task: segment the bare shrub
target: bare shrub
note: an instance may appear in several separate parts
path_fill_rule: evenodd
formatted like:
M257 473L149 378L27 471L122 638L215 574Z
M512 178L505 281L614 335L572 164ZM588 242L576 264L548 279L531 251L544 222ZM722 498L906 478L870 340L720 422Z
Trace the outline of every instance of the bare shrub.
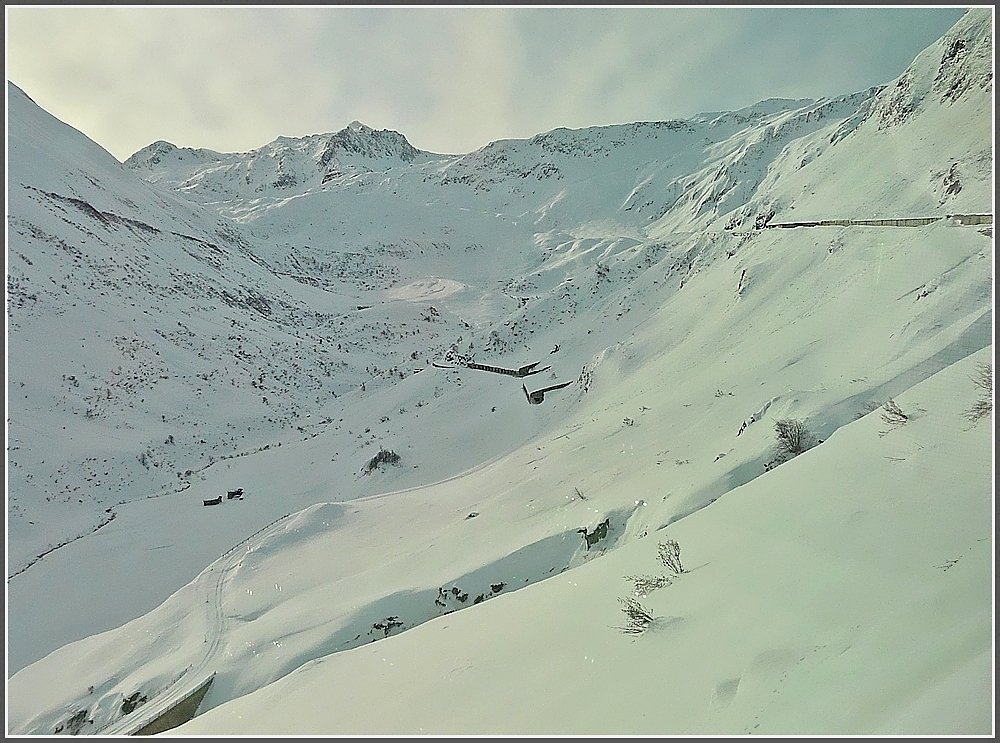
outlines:
M816 438L806 427L803 421L794 419L783 419L776 422L775 428L778 439L778 445L779 449L793 456L800 454L816 445Z
M819 443L817 439L806 427L803 421L795 419L780 419L775 424L775 430L777 438L776 453L775 457L765 464L765 471L769 470L789 460L815 446Z
M395 616L391 616L380 622L373 623L372 628L368 634L372 634L375 630L379 630L383 631L384 637L388 637L393 629L404 626L399 617Z
M965 411L965 417L974 423L991 414L993 409L993 381L992 364L981 362L976 365L976 370L971 378L974 384L981 390L980 397L975 404Z
M883 412L881 417L883 421L891 425L900 425L904 424L909 420L909 416L903 411L894 400L890 398L883 406Z
M93 720L87 718L87 710L76 710L65 722L61 722L54 728L54 734L57 735L64 732L69 735L77 735L82 731L84 724L93 724Z
M644 597L649 593L670 583L670 579L666 576L641 575L637 576L633 575L631 576L624 576L625 580L632 582L635 596L640 597Z
M649 628L654 623L655 619L652 614L639 603L636 599L629 597L627 598L619 597L619 602L622 606L621 609L625 615L627 621L619 629L623 632L629 634L640 634Z
M875 400L870 400L863 405L861 411L856 414L856 419L860 419L873 412L879 409L882 405L881 403Z
M123 699L121 706L121 711L122 715L127 715L134 711L135 709L148 701L148 697L137 691L128 697Z
M685 572L680 556L681 550L679 543L673 539L658 543L658 556L661 563L674 575L679 575Z
M367 474L373 471L380 465L384 463L396 465L400 462L401 457L393 451L382 448L377 455L371 458L364 468L364 473Z

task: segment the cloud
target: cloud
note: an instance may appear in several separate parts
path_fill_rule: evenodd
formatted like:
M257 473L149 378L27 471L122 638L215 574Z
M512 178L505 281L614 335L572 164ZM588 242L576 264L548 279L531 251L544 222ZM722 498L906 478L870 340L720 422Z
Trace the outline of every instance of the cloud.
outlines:
M14 7L7 8L8 77L53 115L78 128L122 159L158 138L180 145L236 152L260 146L281 135L295 136L336 131L355 118L375 127L400 130L419 148L448 153L468 152L496 139L528 136L560 126L573 127L685 117L702 111L733 110L769 97L820 97L848 93L891 81L924 48L961 17L962 9L867 8L517 7L157 7Z

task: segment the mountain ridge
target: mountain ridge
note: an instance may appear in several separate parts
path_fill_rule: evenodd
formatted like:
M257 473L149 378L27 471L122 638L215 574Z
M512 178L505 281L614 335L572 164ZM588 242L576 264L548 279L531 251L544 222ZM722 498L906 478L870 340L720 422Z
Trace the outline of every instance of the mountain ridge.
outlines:
M121 699L157 693L200 656L206 603L215 585L221 653L206 711L189 730L234 729L257 693L270 701L257 720L280 726L291 696L334 650L333 665L370 673L371 650L395 653L421 637L451 672L510 666L479 654L471 635L452 645L440 637L457 608L492 622L515 617L530 644L550 652L562 674L582 647L561 654L552 632L578 624L600 658L625 657L592 627L609 625L622 570L640 571L644 536L689 528L695 573L658 605L678 621L646 639L672 653L670 632L693 633L700 621L722 630L694 598L732 587L712 554L757 504L781 507L754 524L766 553L768 596L785 596L780 549L787 550L787 577L809 581L823 560L790 537L799 526L825 538L845 615L827 626L780 620L797 639L792 648L753 641L753 657L712 657L694 689L664 680L686 709L703 709L702 689L722 718L685 717L703 732L710 719L746 733L763 715L778 732L787 706L767 706L779 676L816 648L824 670L845 662L853 673L874 655L831 660L843 646L867 642L859 623L869 618L891 637L869 593L847 591L867 570L891 587L893 612L913 598L906 585L929 585L922 556L905 535L933 532L915 504L897 521L863 477L851 475L853 497L835 504L836 468L849 470L853 456L878 468L878 482L889 482L895 462L943 519L929 420L958 430L940 389L959 389L974 362L991 356L992 228L940 221L918 228L763 229L770 223L811 217L922 216L980 210L991 191L991 103L982 48L992 43L989 11L970 13L895 82L831 100L763 101L745 113L708 121L553 130L525 140L500 140L463 156L416 153L387 136L385 149L347 151L367 127L345 127L344 146L320 166L328 135L277 141L270 165L258 154L220 164L170 160L173 150L156 142L134 167L114 166L64 126L15 99L11 109L9 304L11 405L8 509L12 730L49 733L76 708L98 728L122 720ZM975 548L966 544L981 512L985 467L940 470L962 480L960 518L934 561ZM826 443L766 475L777 419L799 418ZM909 429L879 432L862 406L896 397L913 416ZM967 558L934 600L975 593L987 551ZM593 608L553 624L537 620L580 584ZM652 697L641 681L614 675L623 710ZM546 372L519 380L462 365L461 360L514 369L533 363ZM898 584L876 531L911 558ZM583 697L595 715L608 688L589 675ZM526 663L523 688L538 694L552 679ZM733 522L712 522L712 515L749 494ZM929 90L902 119L899 92ZM982 602L968 645L982 658ZM64 671L95 690L48 686ZM246 499L201 505L216 494L245 487ZM714 542L694 525L728 523ZM981 453L982 432L953 433ZM523 393L559 385L539 405ZM828 475L812 499L813 463ZM509 659L517 638L493 637ZM568 715L572 684L554 701ZM37 560L58 538L81 537ZM414 697L435 698L433 688L410 689Z

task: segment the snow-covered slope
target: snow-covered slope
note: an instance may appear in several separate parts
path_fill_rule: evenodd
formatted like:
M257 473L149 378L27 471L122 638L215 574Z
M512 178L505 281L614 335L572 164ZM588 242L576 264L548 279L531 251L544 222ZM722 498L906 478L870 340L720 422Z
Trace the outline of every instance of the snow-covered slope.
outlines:
M177 734L545 734L744 735L985 734L991 730L992 674L991 584L990 426L971 427L961 413L976 400L968 375L992 354L982 351L897 396L902 409L920 414L896 429L872 414L843 428L822 445L675 524L543 583L484 602L482 607L436 619L395 637L319 658L269 686L208 712L176 730ZM298 640L282 628L335 601L316 570L295 603L258 601L275 607L253 620L269 625L281 648ZM287 564L265 548L247 558L233 580L233 596L261 593L288 580ZM304 566L317 554L336 555L317 521L337 516L317 509L280 550ZM640 604L656 618L638 637L617 630L626 621L618 598L636 596L630 576L672 576L670 584L639 594ZM676 577L657 559L661 543L678 542L685 572ZM251 677L281 650L248 648L240 678ZM669 487L669 480L651 475L637 491L652 500ZM532 491L540 504L568 511L557 492ZM395 612L418 595L400 595L390 605ZM473 532L472 523L452 527Z
M921 53L906 71L854 114L835 127L801 139L783 153L744 214L771 213L775 222L823 219L851 219L913 217L978 212L992 204L993 124L992 16L982 8L968 14L944 36ZM839 197L833 204L826 195L834 189Z
M231 155L153 145L122 167L10 89L11 156L8 284L42 299L10 304L10 398L9 573L24 567L36 546L76 527L50 497L68 462L108 457L121 486L92 483L88 516L112 506L113 522L52 552L9 580L9 731L18 733L123 731L144 715L125 700L167 701L215 675L189 733L757 733L989 732L991 421L963 417L982 392L969 377L992 358L993 228L941 222L913 228L758 229L770 221L991 212L991 48L992 11L974 10L900 77L921 95L904 122L884 127L881 113L901 83L832 100L767 101L745 110L667 122L551 132L454 156L410 151L401 136L352 125L339 134L276 142L255 152ZM678 539L688 571L640 600L661 618L638 638L618 632L629 576L666 573L655 554L666 539ZM155 363L159 351L164 379L99 395L101 417L73 414L77 380L92 397L97 383L74 369L115 380ZM775 422L796 419L823 443L774 469ZM131 450L139 442L169 438L152 452L175 451L162 478ZM518 378L463 367L467 360L511 368L538 361L539 374ZM893 399L910 417L894 426L873 410ZM113 343L132 322L134 362ZM201 502L237 486L245 495L208 508ZM323 149L339 136L352 143L321 166ZM961 189L931 176L954 161ZM567 382L531 406L524 393ZM111 435L122 439L118 460L101 448ZM382 450L400 454L399 463L376 466ZM67 300L46 285L49 276L65 282ZM111 246L130 267L112 273ZM79 306L52 318L66 300Z
M108 522L118 504L189 488L192 476L213 462L311 436L331 424L342 407L338 398L406 376L452 344L468 326L452 313L433 309L434 283L420 284L393 301L359 283L329 274L323 287L268 265L247 229L205 208L144 183L95 144L41 110L16 86L7 84L10 116L7 303L9 338L9 424L8 575L19 572L46 551ZM356 253L328 255L326 267L339 261L345 278L378 259ZM372 286L382 286L376 270L369 276Z

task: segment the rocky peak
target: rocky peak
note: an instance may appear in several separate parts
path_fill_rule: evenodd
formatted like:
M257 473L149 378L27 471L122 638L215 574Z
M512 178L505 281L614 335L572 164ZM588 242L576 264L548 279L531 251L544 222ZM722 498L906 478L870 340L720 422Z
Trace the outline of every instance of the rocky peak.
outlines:
M179 149L173 144L163 140L159 140L138 151L128 158L124 163L125 166L131 168L148 167L153 166L161 162L166 156L171 154Z
M920 109L930 102L953 103L973 92L979 91L986 95L991 94L993 77L992 66L992 10L985 8L972 8L940 39L917 56L909 67L883 93L869 115L883 129L900 125L907 121Z

